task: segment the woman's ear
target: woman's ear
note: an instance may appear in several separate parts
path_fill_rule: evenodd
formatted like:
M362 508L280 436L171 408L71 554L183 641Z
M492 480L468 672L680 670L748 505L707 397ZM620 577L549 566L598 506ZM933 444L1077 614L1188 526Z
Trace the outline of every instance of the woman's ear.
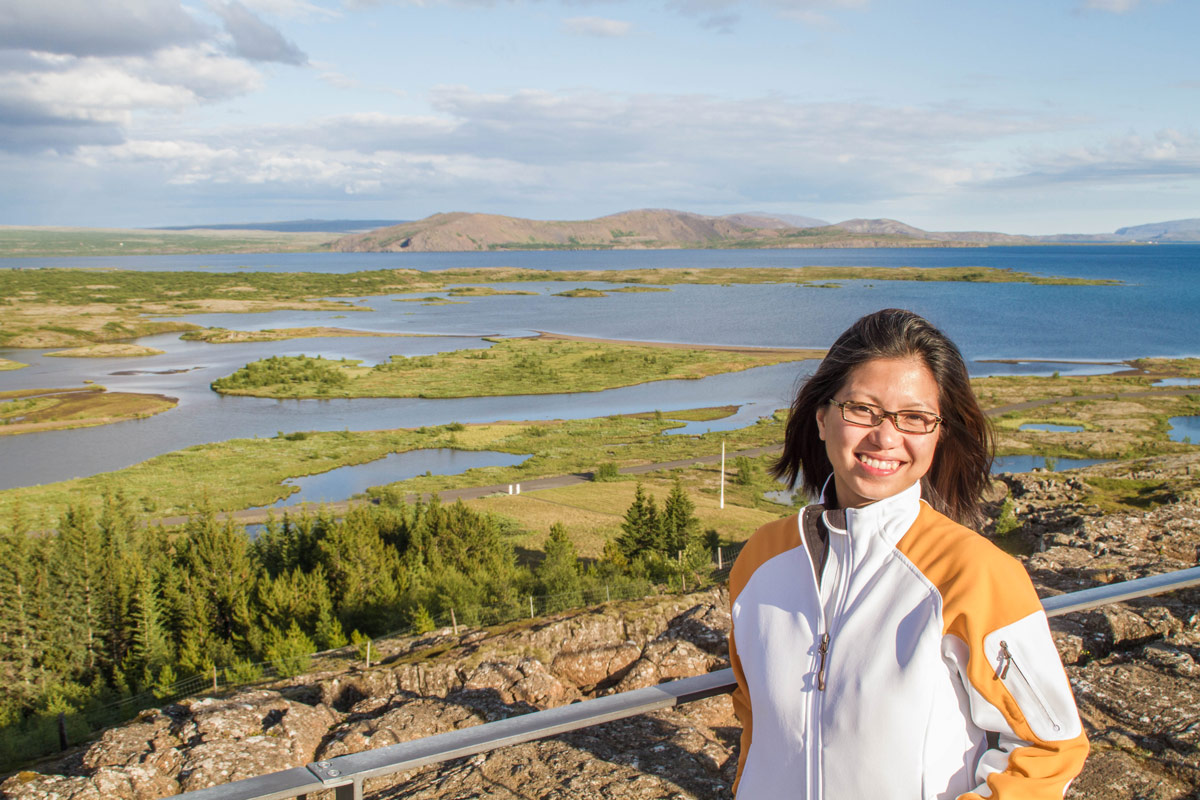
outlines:
M829 407L829 404L824 404L818 408L815 414L818 430L819 439L823 441L825 440L825 416Z

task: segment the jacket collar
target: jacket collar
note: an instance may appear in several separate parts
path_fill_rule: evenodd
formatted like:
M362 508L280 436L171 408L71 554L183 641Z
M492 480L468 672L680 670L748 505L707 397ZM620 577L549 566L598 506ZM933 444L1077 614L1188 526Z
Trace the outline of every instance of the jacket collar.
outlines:
M909 529L915 521L920 509L921 486L919 481L896 494L861 507L846 509L846 529L850 534L852 542L856 540L864 544L867 537L873 534L881 537L889 547L895 545ZM832 474L827 480L822 490L821 502L828 508L831 503L837 504Z

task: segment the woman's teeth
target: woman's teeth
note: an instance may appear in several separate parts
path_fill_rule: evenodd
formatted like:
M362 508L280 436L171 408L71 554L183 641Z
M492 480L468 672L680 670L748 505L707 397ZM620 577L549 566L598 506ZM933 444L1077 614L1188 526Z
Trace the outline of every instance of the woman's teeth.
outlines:
M899 467L899 461L891 460L882 460L876 459L863 455L858 455L858 460L866 465L878 470L893 470Z

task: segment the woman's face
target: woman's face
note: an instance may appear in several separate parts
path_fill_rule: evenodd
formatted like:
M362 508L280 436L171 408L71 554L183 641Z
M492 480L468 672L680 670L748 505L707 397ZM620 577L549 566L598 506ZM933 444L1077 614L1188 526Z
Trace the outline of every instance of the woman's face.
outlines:
M941 428L927 434L904 433L897 429L889 417L874 427L861 427L844 421L838 406L826 404L816 412L819 433L833 468L833 475L839 503L843 508L860 507L896 494L918 481L930 469ZM938 385L927 365L915 358L876 359L863 363L850 372L844 384L834 395L834 400L868 403L890 411L913 410L940 414Z

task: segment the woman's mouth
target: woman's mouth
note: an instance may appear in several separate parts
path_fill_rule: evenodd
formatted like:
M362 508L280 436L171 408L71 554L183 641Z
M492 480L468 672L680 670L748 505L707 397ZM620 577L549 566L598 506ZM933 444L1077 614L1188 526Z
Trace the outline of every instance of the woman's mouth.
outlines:
M876 474L890 474L895 472L900 466L901 462L897 460L880 459L867 456L863 454L856 454L857 460L870 472Z

